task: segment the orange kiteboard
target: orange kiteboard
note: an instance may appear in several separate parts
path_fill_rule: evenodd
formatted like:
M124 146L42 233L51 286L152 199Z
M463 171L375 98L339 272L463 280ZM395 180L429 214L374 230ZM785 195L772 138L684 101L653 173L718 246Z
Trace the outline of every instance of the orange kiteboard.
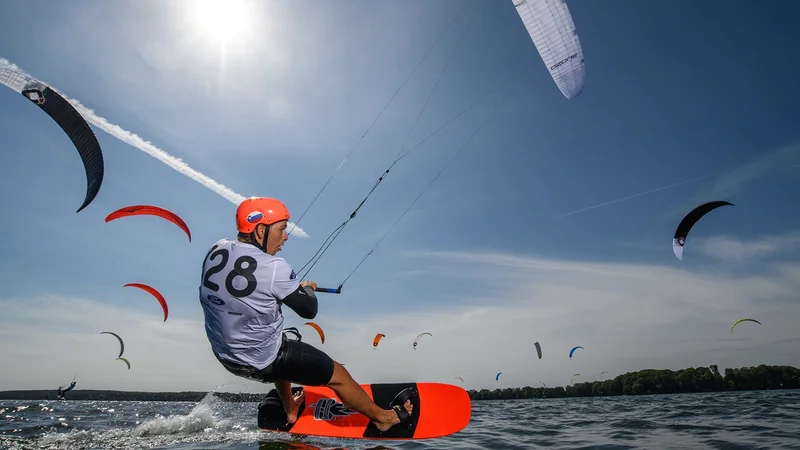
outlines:
M414 389L416 395L411 398L413 406L410 421L396 425L384 432L379 431L367 417L348 408L329 387L292 387L293 394L303 389L305 396L298 419L293 425L286 424L286 415L276 389L271 390L260 404L258 411L258 425L260 429L287 432L295 434L342 438L369 439L425 439L441 437L461 431L468 425L471 417L471 403L467 392L461 387L439 383L388 383L384 384L363 384L362 387L376 404L390 410L391 405L400 392L409 392L409 388Z

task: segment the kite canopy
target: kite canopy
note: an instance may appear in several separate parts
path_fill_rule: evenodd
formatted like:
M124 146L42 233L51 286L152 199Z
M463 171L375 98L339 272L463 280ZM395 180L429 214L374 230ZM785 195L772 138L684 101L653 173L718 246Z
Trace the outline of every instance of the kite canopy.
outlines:
M573 20L565 0L512 0L516 10L535 45L553 80L567 100L578 96L584 88L585 76L584 56Z
M761 325L761 324L762 323L757 320L750 318L745 318L735 321L732 325L729 333L733 333L733 330L736 325L743 322L753 322L758 324Z
M128 359L123 357L118 357L117 360L120 360L124 362L127 366L128 370L130 370L130 363Z
M160 217L173 223L183 230L191 243L191 234L189 228L181 217L171 211L160 207L149 205L132 205L117 210L108 215L105 219L106 223L119 218L141 215L147 215Z
M704 215L713 210L722 206L733 206L733 204L726 201L712 201L698 206L688 213L679 224L674 234L673 241L673 252L678 259L682 261L683 249L687 236L692 228Z
M310 326L315 329L318 333L320 337L322 345L325 341L325 335L321 327L315 323L313 322L307 322L303 325L307 325Z
M418 344L419 339L423 336L425 335L432 336L432 334L428 332L424 332L417 335L413 343L413 346L414 350L415 350Z
M385 335L381 333L379 333L374 337L373 344L373 349L377 347L381 339L385 337Z
M0 67L0 83L21 94L50 116L61 128L65 132L76 148L83 163L86 175L87 187L84 201L76 212L80 212L94 200L100 189L104 175L104 163L102 151L98 141L90 126L75 108L64 98L55 91L40 81L15 70Z
M111 332L102 332L99 334L109 334L114 336L119 341L120 345L120 349L118 357L121 357L124 351L124 343L121 337L115 333Z
M164 321L166 321L168 317L168 306L166 301L162 294L159 291L148 285L140 283L130 283L123 286L126 287L133 287L141 289L151 294L158 301L162 308L164 316Z
M572 348L569 353L569 358L572 358L574 352L578 349L583 349L583 347L579 346L575 346L577 347Z
M542 351L539 342L535 342L534 345L536 349L538 357L538 359L542 359Z

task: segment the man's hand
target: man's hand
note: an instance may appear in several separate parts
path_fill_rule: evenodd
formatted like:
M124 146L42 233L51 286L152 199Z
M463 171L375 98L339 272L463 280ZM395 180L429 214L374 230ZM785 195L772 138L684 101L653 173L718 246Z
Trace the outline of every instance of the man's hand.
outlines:
M300 286L307 286L312 288L312 290L316 290L317 286L318 285L314 282L312 281L301 281L300 284Z

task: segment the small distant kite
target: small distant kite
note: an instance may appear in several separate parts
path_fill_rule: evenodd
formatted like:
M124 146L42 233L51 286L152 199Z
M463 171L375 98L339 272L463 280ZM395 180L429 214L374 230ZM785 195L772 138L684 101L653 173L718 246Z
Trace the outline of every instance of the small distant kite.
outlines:
M105 222L107 223L116 219L130 216L145 215L160 217L171 222L183 230L191 243L191 234L189 228L181 217L171 211L157 206L147 205L134 205L119 209L111 213L105 218Z
M111 332L104 331L99 334L109 334L114 336L118 340L120 345L120 349L118 357L122 356L124 352L124 343L121 337L115 333Z
M428 332L423 332L416 336L415 341L414 339L413 346L413 347L415 351L417 346L420 338L425 335L432 336L432 334Z
M734 327L738 324L744 322L752 322L762 325L760 324L762 323L757 320L750 318L745 318L735 321L731 327L730 332L732 335Z
M572 357L574 353L577 349L583 349L583 347L581 346L577 346L573 348L572 348L570 352L569 353L569 358L573 358Z
M148 285L140 283L130 283L123 286L126 287L133 287L138 288L147 292L151 294L158 301L162 308L164 316L164 322L168 319L168 306L166 301L163 295L159 291L152 287Z
M381 333L379 333L374 337L373 344L373 350L377 347L381 339L385 337L385 335Z
M325 340L325 335L323 330L320 326L313 322L307 322L303 325L307 325L310 326L315 329L318 333L320 337L321 341L321 344L324 344Z

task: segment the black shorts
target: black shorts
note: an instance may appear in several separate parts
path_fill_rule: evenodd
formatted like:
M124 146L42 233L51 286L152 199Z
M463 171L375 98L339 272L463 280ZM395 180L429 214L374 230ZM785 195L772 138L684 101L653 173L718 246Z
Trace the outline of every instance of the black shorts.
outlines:
M263 370L259 370L253 367L240 365L217 357L221 364L232 374L249 379L265 383L271 383L277 381L286 381L305 386L324 386L332 379L334 368L334 360L320 350L306 343L300 341L288 339L284 333L278 354L275 360Z

